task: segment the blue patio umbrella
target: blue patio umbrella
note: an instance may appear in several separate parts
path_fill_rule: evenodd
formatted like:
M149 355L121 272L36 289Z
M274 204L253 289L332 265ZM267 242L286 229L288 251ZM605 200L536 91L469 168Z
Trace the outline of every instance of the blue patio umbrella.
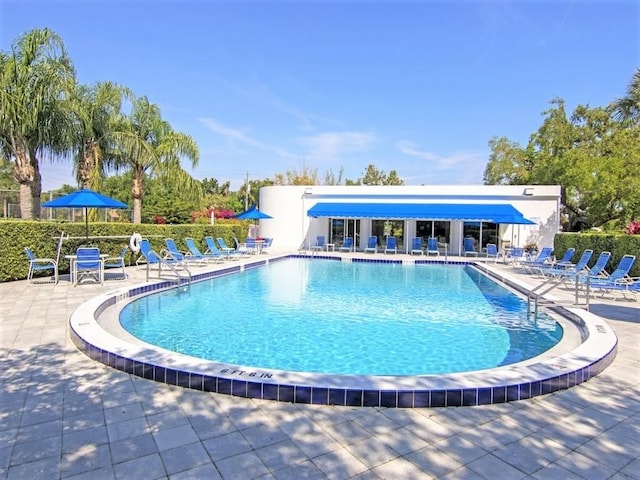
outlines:
M236 214L234 218L242 220L252 220L269 219L274 218L269 215L260 211L254 204L248 209L240 214Z
M42 206L52 208L85 208L85 215L86 235L88 239L89 233L87 208L128 208L128 205L113 198L101 194L89 189L82 189L69 194L44 203Z

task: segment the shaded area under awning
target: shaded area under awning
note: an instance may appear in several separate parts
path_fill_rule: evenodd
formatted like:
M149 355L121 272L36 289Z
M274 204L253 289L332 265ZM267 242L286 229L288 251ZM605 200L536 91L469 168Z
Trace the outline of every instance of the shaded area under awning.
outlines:
M510 204L438 204L434 203L426 204L404 203L335 203L321 202L309 209L306 215L313 217L391 219L449 220L468 221L480 221L501 224L534 224L536 223L527 219Z

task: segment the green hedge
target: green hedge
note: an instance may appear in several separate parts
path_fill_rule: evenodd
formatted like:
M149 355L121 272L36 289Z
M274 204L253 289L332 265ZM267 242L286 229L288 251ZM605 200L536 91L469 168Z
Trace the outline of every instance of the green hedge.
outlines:
M578 258L585 249L591 249L595 252L589 265L591 266L595 263L598 256L602 251L608 251L612 254L608 264L607 271L611 272L618 264L620 260L625 254L636 255L636 261L631 270L630 275L634 277L640 277L640 235L585 233L560 233L555 235L554 244L554 255L558 258L562 257L568 248L572 247L576 249L576 255L574 259Z
M69 269L68 261L64 259L64 255L74 253L78 246L86 244L84 223L9 220L0 222L0 282L25 279L28 271L28 261L23 247L31 247L37 257L55 258L59 239L62 233L72 238L64 242L59 265L59 273L67 273ZM234 223L209 225L205 224L169 225L139 224L96 222L89 225L90 237L119 236L124 237L111 239L90 238L89 243L110 254L119 254L122 248L129 244L129 237L135 232L140 233L142 237L149 239L153 249L160 251L164 246L164 238L174 238L179 248L186 250L183 239L190 236L204 249L204 236L221 237L230 245L234 245L234 237L241 239L246 238L247 226L243 223ZM130 251L126 263L134 263L137 256Z

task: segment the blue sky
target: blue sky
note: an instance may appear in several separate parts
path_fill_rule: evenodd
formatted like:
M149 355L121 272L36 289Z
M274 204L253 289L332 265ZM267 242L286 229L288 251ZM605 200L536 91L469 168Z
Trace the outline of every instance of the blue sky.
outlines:
M635 69L640 65L640 3L631 0L573 1L390 1L188 1L0 0L0 48L6 51L17 36L33 28L50 27L62 37L75 65L79 81L86 84L109 80L126 86L160 106L163 117L176 129L194 137L200 149L199 167L188 169L195 178L216 178L238 189L248 172L250 179L272 178L275 174L316 168L321 182L326 172L343 170L343 178L357 179L370 163L387 173L394 168L406 184L481 184L492 136L505 136L524 145L541 124L543 112L555 96L565 99L569 113L577 105L603 106L623 95ZM43 164L43 190L74 183L69 164Z

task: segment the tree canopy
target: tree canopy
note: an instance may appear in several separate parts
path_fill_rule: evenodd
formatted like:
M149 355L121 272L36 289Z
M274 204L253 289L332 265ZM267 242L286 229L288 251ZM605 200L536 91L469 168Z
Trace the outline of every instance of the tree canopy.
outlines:
M640 125L637 108L633 109L633 102L626 97L605 107L591 107L579 104L569 116L566 111L564 100L556 98L552 100L539 129L531 135L528 144L524 147L504 137L490 139L491 154L484 175L485 184L558 184L562 186L562 202L564 209L564 228L570 231L577 231L594 227L620 229L640 215ZM632 83L638 89L636 74ZM630 88L629 97L638 94Z
M20 195L21 217L27 219L40 218L40 201L41 187L40 162L43 156L68 155L73 147L73 118L69 100L75 88L75 71L61 38L51 30L46 28L33 30L19 37L14 43L10 52L0 52L0 149L3 156L13 162L15 179L19 185Z

